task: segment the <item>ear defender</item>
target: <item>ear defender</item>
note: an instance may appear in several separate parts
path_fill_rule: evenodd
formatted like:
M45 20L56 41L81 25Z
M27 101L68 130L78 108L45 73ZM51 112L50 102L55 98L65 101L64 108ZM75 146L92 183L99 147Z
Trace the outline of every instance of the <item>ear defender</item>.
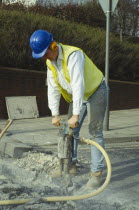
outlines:
M50 45L50 47L49 48L53 51L57 50L58 46L57 47L57 42L53 41Z

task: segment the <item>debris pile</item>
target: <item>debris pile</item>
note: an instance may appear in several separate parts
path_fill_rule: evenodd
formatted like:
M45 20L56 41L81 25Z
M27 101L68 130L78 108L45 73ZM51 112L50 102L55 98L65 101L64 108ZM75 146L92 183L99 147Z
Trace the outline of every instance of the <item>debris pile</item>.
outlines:
M33 152L32 153L31 151L24 154L23 158L19 159L17 159L14 163L20 167L23 168L28 171L33 171L44 172L49 175L51 171L56 170L59 168L59 164L60 164L58 157L56 155L52 155L43 153Z
M30 210L32 209L37 210L42 209L40 210L53 209L57 210L61 209L66 210L76 209L75 205L72 201L62 202L49 202L44 203L41 201L41 197L65 196L65 189L61 177L57 180L53 180L49 175L50 171L57 169L59 166L59 160L57 156L43 153L39 152L28 152L20 159L10 159L10 162L1 159L0 162L0 200L14 200L31 199L31 202L20 205L10 205L0 206L0 209L5 210L21 210L25 209Z

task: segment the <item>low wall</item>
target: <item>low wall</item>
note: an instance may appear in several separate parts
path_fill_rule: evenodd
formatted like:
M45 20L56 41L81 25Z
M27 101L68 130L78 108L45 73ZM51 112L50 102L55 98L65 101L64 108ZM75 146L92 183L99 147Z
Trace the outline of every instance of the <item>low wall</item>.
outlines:
M119 81L111 80L109 81L110 91L110 110L117 110L132 109L139 108L139 83L131 82Z
M6 95L7 96L36 96L40 117L43 116L47 116L51 115L51 113L48 107L47 94L47 89L45 85L46 77L46 73L42 72L27 70L11 68L0 67L0 118L3 119L7 119L8 118L5 100ZM135 83L118 81L110 80L110 110L115 110L128 109L139 108L139 99L138 95L139 89L139 83ZM60 110L61 114L66 114L68 109L68 106L67 101L66 103L62 97L61 101Z

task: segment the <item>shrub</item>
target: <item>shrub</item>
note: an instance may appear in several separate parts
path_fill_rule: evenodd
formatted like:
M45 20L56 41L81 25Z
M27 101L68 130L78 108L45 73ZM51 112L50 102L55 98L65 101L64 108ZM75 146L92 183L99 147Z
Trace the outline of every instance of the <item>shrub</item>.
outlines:
M29 39L31 35L35 30L42 29L47 30L53 34L56 41L61 42L65 44L76 46L82 48L84 51L104 73L105 69L105 31L98 28L89 27L89 26L81 24L73 23L69 21L63 21L57 18L51 17L44 15L39 14L27 13L16 11L7 11L0 9L0 37L1 37L0 41L1 51L0 62L2 66L16 67L21 68L38 70L42 71L46 70L46 67L44 61L40 59L39 60L33 59L31 55L31 51L29 45ZM139 69L139 45L126 42L120 42L116 37L111 34L110 49L110 78L115 78L123 80L134 80L135 82Z

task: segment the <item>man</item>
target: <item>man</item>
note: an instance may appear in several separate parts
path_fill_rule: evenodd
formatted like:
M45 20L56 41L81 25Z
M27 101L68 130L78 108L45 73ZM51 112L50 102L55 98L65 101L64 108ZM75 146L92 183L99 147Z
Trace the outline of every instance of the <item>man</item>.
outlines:
M89 138L94 140L98 143L104 148L103 129L103 123L106 106L106 89L105 80L103 74L80 48L75 47L61 44L54 43L52 34L44 30L36 30L32 35L30 39L30 46L32 50L32 56L35 58L42 58L46 60L47 70L48 98L49 107L52 113L52 124L59 127L60 119L59 106L61 93L69 105L69 118L68 123L70 127L74 129L75 134L74 139L74 150L72 159L73 163L73 168L76 169L75 164L77 160L77 151L79 132L86 115L88 115L88 128L90 136ZM103 164L103 156L99 150L91 144L91 178L87 184L88 187L95 187L99 185L101 181L102 173L104 165ZM76 122L79 122L79 126L76 128Z

